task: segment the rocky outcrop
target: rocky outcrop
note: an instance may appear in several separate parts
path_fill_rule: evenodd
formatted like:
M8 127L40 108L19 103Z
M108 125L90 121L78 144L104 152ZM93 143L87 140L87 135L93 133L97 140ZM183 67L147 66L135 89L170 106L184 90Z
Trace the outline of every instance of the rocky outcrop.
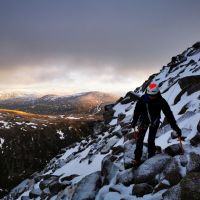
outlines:
M154 188L150 185L146 183L139 183L141 184L136 184L133 186L133 190L132 194L137 196L138 197L142 197L146 194L152 193L153 189Z
M189 174L183 178L179 184L171 188L166 192L163 195L163 200L167 200L171 199L176 200L186 200L190 199L195 200L199 200L200 198L200 186L199 188L200 182L200 173L191 173Z
M95 197L97 193L101 186L101 179L100 172L96 172L87 176L80 181L77 186L72 197L72 200L88 199L95 199Z
M134 182L137 183L147 183L152 181L155 177L158 174L164 169L165 165L169 163L171 161L171 157L168 156L164 154L159 154L147 160L141 165L139 167L136 171L135 174L135 178Z

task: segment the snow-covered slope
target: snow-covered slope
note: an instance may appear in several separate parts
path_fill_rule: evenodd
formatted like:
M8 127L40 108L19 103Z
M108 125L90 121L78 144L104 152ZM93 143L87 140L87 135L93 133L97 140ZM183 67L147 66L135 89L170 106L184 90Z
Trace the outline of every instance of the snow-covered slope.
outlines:
M6 199L30 199L28 198L43 199L90 200L88 199L105 200L126 200L143 199L147 200L170 199L200 199L200 190L198 185L200 184L200 42L189 48L181 54L172 58L172 60L168 65L163 67L159 73L153 75L139 88L132 92L127 93L125 97L120 99L115 105L106 108L106 112L112 113L112 117L108 124L107 122L105 130L98 130L91 136L80 142L66 148L62 154L52 159L50 163L40 172L34 174L12 190ZM183 133L186 138L183 145L185 151L183 155L179 156L179 144L172 131L162 115L162 119L163 123L157 134L156 144L162 148L162 153L158 154L150 159L147 159L147 151L146 144L148 133L146 133L143 157L144 163L140 165L138 169L133 168L132 163L134 158L135 142L132 137L132 130L129 126L132 118L135 105L135 96L143 94L147 85L153 81L159 84L163 96L168 102Z

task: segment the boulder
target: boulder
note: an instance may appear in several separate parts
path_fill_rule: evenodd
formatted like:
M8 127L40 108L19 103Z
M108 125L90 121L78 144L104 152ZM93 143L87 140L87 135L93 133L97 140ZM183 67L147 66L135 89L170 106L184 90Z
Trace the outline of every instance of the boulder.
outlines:
M194 146L198 146L200 143L200 132L198 132L190 141L191 145Z
M122 197L119 193L115 192L110 192L106 194L104 198L104 200L121 200L121 196Z
M171 157L165 154L159 154L147 160L142 164L139 166L135 173L135 183L145 183L150 182L155 179L155 176L161 172L167 164L171 161Z
M81 180L77 185L77 187L76 187L71 200L76 200L85 199L95 199L95 197L101 186L101 173L98 171L93 173L89 175L88 175Z
M136 147L135 143L131 140L132 141L127 141L124 145L124 165L125 169L127 169L131 167L132 167L133 163L132 165L135 155L134 156L135 147Z
M186 169L187 173L194 172L200 172L200 155L195 153L196 152L191 152L189 155L189 159Z
M178 185L176 185L172 187L168 190L162 194L163 199L161 200L182 200L181 197L181 188L179 183ZM191 199L190 197L189 199Z
M168 180L171 186L175 185L180 182L180 181L182 178L181 172L180 172L181 170L178 163L174 157L166 166L163 172L165 179Z
M119 170L119 167L117 166L116 165L114 162L117 158L118 157L111 155L109 155L105 157L102 161L102 166L101 170L103 178L103 185L108 184L109 184L112 179L116 174Z
M194 172L187 175L187 176L182 179L180 183L181 191L181 200L190 200L188 199L195 200L199 200L200 198L200 175L199 171L198 173L196 172Z
M169 155L172 156L180 155L181 153L181 151L180 144L175 144L171 145L164 149L164 152Z
M51 193L52 194L56 194L60 191L64 189L66 186L58 181L55 181L50 184L49 185L49 189Z
M170 183L165 179L163 180L158 184L155 186L153 193L156 193L161 190L170 188Z
M29 197L32 199L34 199L40 196L41 196L42 192L40 189L34 189L29 192Z
M137 196L138 197L142 197L146 194L152 193L153 189L154 188L150 185L146 183L139 183L141 184L137 184L133 186L133 189L132 194Z
M112 153L113 155L117 155L124 152L124 146L120 145L112 147Z
M57 176L50 176L48 179L44 179L44 180L40 182L39 187L41 190L42 190L48 187L50 183L55 182L53 181L58 181L59 177Z
M135 173L133 169L126 169L128 170L124 170L124 171L117 174L117 176L116 180L117 184L122 184L126 186L129 186L134 183L135 177Z
M180 182L180 183L174 186L161 195L163 196L163 200L172 200L170 199L177 200L189 200L187 199L195 200L199 200L200 198L200 186L199 188L200 182L200 173L198 172L192 172L184 177Z
M111 149L119 140L119 138L114 137L110 139L109 139L103 148L102 147L101 154L105 154L109 153Z

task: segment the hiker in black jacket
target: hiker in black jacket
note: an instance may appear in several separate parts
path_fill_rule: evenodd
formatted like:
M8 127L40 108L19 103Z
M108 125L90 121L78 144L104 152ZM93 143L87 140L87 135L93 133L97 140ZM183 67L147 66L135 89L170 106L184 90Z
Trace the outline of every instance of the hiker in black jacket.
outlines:
M135 157L134 164L136 165L140 163L140 160L142 156L143 144L144 137L147 130L149 127L148 148L148 158L149 158L155 155L156 150L155 143L155 138L157 130L159 126L160 120L160 114L162 110L163 112L171 126L176 132L179 138L181 138L181 130L177 125L176 121L170 108L168 104L165 99L161 96L158 85L154 83L153 83L148 86L145 94L137 101L135 109L132 123L132 127L135 128L136 124L138 125L139 135L137 141L135 153Z

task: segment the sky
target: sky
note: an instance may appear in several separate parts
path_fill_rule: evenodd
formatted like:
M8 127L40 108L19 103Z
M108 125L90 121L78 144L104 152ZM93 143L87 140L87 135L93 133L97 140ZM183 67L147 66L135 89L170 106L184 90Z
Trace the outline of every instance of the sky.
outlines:
M9 0L0 0L0 91L16 91L48 93L57 93L68 94L89 91L102 91L122 95L134 89L142 84L151 74L159 72L162 67L170 62L172 56L179 54L196 42L200 40L200 0L194 0L86 0L19 0L15 1Z

